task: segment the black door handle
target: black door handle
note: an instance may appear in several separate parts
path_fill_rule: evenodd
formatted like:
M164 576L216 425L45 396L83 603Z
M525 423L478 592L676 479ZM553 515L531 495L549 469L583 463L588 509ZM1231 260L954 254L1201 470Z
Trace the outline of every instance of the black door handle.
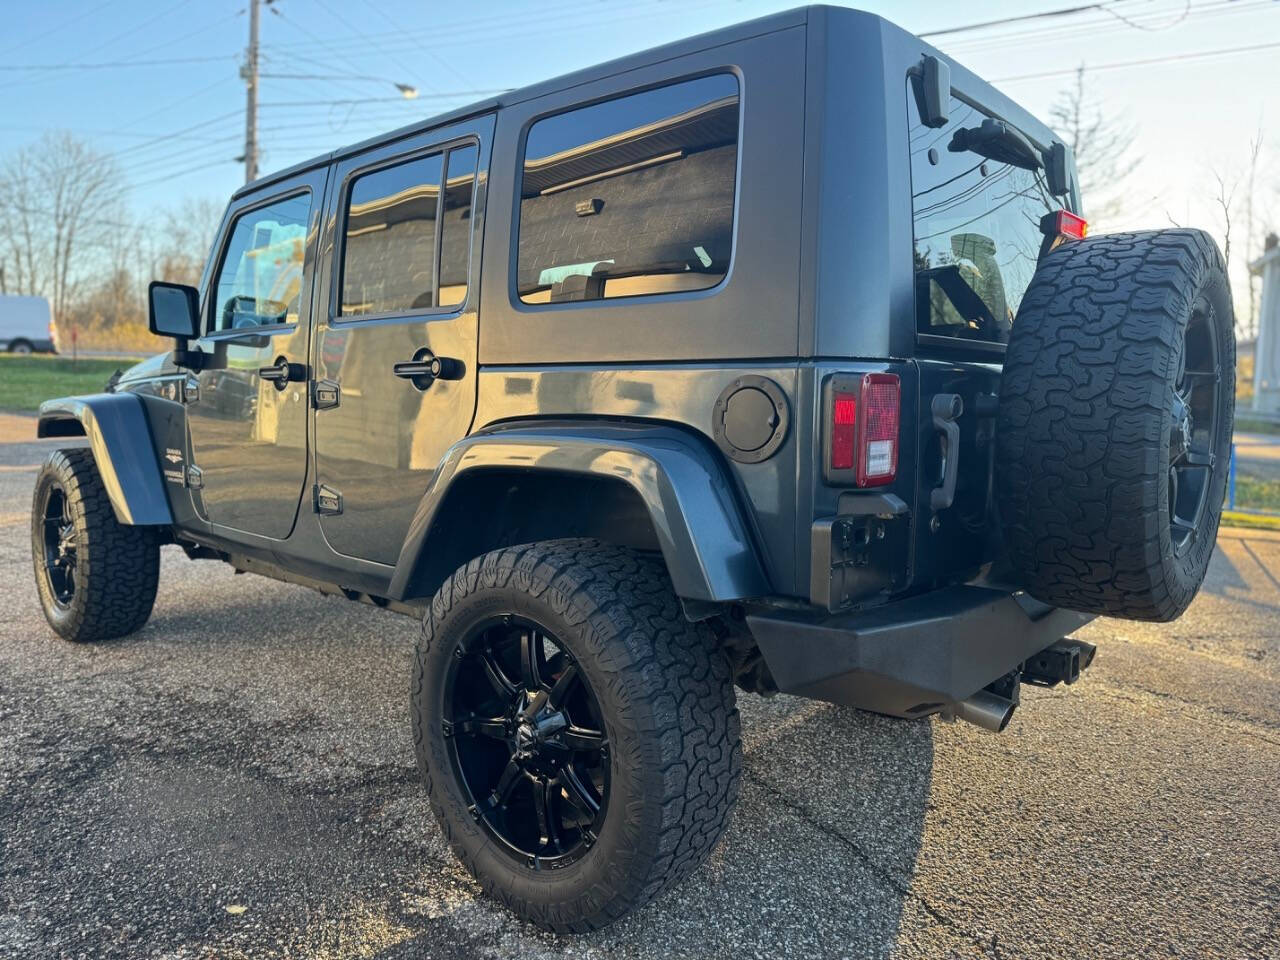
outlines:
M289 382L299 382L307 380L307 368L305 364L289 362L285 356L279 356L273 366L259 367L258 376L262 379L273 382L278 390L283 390Z
M419 390L425 390L436 380L459 380L465 375L465 367L462 362L455 359L435 356L425 347L415 353L412 360L393 363L392 371L395 376L410 380Z

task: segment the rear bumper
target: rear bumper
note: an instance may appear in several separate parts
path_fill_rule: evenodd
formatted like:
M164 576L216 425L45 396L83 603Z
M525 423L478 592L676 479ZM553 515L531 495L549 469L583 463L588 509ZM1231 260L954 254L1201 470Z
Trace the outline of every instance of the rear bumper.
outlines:
M830 615L817 611L773 611L749 614L746 620L780 691L902 717L918 717L952 707L1094 618L1090 615L1048 607L1021 594L966 585L950 587L861 612Z

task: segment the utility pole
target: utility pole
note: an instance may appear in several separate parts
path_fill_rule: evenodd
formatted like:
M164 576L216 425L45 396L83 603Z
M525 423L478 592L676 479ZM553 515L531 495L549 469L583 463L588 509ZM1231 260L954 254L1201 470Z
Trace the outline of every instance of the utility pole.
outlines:
M246 183L256 179L258 172L257 110L259 64L259 20L260 0L249 0L249 40L241 75L246 82L247 92L245 119L246 125L244 159L245 165Z

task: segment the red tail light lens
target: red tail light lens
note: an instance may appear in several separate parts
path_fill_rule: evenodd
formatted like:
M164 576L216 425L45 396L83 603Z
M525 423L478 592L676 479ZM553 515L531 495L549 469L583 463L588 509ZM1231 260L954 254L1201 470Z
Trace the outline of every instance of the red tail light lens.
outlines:
M831 446L831 465L833 469L852 469L854 465L855 439L858 403L856 395L852 393L836 392L833 400Z
M847 382L847 388L832 390L829 470L853 473L832 480L848 483L850 479L858 486L876 486L889 484L895 479L898 460L900 416L900 380L896 374L868 374Z
M1082 239L1086 237L1088 228L1087 220L1066 210L1059 210L1045 215L1041 221L1041 231L1052 238L1059 236L1074 239Z
M861 387L861 417L855 478L859 486L885 485L893 481L896 475L900 418L900 378L893 374L868 374L863 377Z

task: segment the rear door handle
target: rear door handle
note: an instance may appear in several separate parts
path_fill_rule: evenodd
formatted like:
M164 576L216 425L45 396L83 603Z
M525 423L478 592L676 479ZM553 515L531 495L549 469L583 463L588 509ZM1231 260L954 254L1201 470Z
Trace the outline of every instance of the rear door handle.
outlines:
M307 380L307 368L305 364L289 362L286 357L280 356L276 360L274 365L258 368L258 376L262 379L273 382L278 390L283 390L289 382L301 382Z
M960 430L956 420L962 415L964 407L962 396L956 394L937 394L932 398L931 413L934 428L941 436L942 484L930 491L930 508L936 512L948 508L954 502L958 470Z
M434 356L429 349L423 348L415 353L412 360L393 363L392 371L395 376L412 381L419 390L425 390L436 380L459 380L465 375L465 367L462 362L452 358Z

